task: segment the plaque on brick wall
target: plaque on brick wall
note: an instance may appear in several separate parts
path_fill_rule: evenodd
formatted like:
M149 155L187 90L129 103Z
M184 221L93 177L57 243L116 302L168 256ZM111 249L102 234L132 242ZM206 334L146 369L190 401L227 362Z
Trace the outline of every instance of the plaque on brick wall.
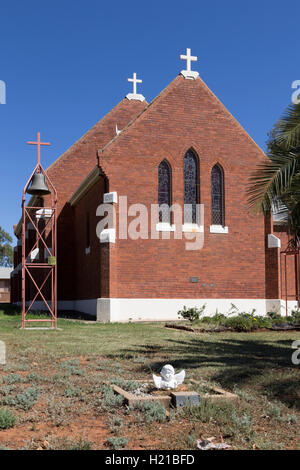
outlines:
M193 283L197 283L198 281L198 277L190 277L190 282Z

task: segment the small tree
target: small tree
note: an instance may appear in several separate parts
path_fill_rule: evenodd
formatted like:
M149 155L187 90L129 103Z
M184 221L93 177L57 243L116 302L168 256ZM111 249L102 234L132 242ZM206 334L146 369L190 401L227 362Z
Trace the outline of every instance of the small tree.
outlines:
M0 226L0 266L2 266L9 267L13 265L13 249L11 245L12 241L12 237Z

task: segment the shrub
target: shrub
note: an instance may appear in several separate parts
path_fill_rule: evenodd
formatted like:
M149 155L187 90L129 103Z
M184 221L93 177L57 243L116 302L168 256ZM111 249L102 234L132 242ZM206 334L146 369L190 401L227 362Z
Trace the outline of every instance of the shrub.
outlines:
M216 313L212 316L206 316L202 318L202 321L206 323L211 323L222 324L226 320L226 316L225 315L220 313L217 310Z
M269 328L272 326L272 322L270 319L263 317L254 317L252 313L241 312L236 316L229 318L225 318L224 325L231 328L236 331L243 332L252 331L259 328Z
M67 387L64 393L64 396L68 398L76 398L74 397L81 398L82 396L82 390L78 387L74 387L71 386Z
M146 401L144 402L138 402L136 406L137 409L142 412L145 413L145 419L147 423L149 423L155 421L160 422L164 422L166 419L166 410L163 404L159 402L150 401Z
M280 317L277 317L271 320L273 326L277 325L279 326L289 321L290 320L286 317L278 316Z
M60 401L56 402L55 401L54 397L51 397L51 398L48 403L47 410L48 413L51 421L52 421L54 425L58 427L67 422L71 409L70 405L64 403Z
M85 440L80 437L78 440L74 440L67 438L54 438L50 436L47 441L44 441L44 444L48 443L47 444L45 448L48 450L91 450L92 448L92 442ZM23 450L29 450L31 446L27 447Z
M114 449L116 450L124 448L128 443L129 441L127 438L123 437L112 437L107 440L108 444Z
M6 385L8 386L4 386L0 388L0 394L4 396L8 396L9 395L14 391L15 391L17 387L14 385Z
M265 317L259 316L256 317L252 320L255 321L255 326L259 328L270 328L272 325L272 321L269 319Z
M117 428L121 429L123 426L123 422L122 418L118 417L119 416L115 416L111 418L110 423L111 427L113 428Z
M39 390L33 387L31 387L22 393L18 394L14 397L10 397L4 398L1 402L3 405L14 406L25 411L27 411L33 407L33 406L37 401L39 394Z
M17 420L15 415L9 410L5 409L0 409L0 429L7 429L13 427L16 423Z
M235 411L234 411L232 415L232 421L233 435L242 434L248 441L254 434L253 427L253 423L250 416L245 412L244 412L242 416L238 416Z
M102 399L100 403L101 408L106 409L113 407L119 406L123 404L123 397L120 395L116 395L113 390L109 385L104 385L102 388Z
M21 383L23 381L23 377L21 375L17 374L11 374L4 376L2 380L3 380L3 383L12 384L17 383Z
M254 324L254 320L245 315L240 314L240 315L232 317L233 318L227 318L225 322L225 326L229 327L236 331L241 332L245 331L243 332L251 331L256 328L256 325Z
M24 381L29 382L31 382L40 383L45 381L45 378L43 376L39 375L34 372L29 374L28 374L24 380Z
M296 415L292 415L290 414L284 415L283 412L282 408L275 403L273 403L265 410L264 411L265 416L271 417L270 418L282 423L292 424L296 424L298 420Z
M66 371L71 375L77 375L82 376L86 373L82 369L78 368L79 364L79 360L67 360L69 361L64 361L64 362L60 364L60 367Z
M300 325L300 310L296 309L298 310L293 310L291 314L292 318L292 323L296 325Z
M127 391L132 391L137 389L141 386L140 385L138 382L130 380L126 380L122 378L118 377L114 378L113 378L109 381L113 384L117 385L123 389Z
M66 450L91 450L92 448L92 443L89 441L81 439L83 438L78 438L80 439L76 442L69 442L66 447Z
M225 424L231 420L232 415L234 411L234 408L232 404L224 401L217 402L213 402L208 399L202 399L199 405L188 405L184 407L179 410L179 414L181 414L185 417L191 420L195 421L199 421L203 423L207 423L213 420L219 424Z
M273 320L280 319L282 318L280 314L281 313L279 313L275 311L271 311L267 312L267 317Z
M185 305L183 308L183 310L178 311L178 316L188 320L191 322L196 321L194 320L199 320L200 317L203 313L206 307L206 304L205 304L199 309L196 307L189 308L187 309Z

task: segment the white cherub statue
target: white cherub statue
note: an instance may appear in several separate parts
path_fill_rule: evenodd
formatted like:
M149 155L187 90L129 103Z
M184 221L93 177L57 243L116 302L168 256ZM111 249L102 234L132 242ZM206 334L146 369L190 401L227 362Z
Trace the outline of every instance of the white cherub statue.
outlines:
M161 371L161 377L157 376L153 374L153 378L155 385L157 389L174 389L179 385L183 383L185 376L185 372L183 369L180 373L176 374L174 369L172 365L168 364L164 366L163 367Z

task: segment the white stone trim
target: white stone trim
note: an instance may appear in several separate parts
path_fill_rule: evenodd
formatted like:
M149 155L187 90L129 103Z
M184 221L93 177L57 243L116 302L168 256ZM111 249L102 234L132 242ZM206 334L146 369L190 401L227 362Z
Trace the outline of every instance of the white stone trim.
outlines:
M182 76L186 79L194 79L194 80L198 78L199 77L199 73L196 71L191 71L183 70L180 72Z
M203 233L204 231L204 226L193 223L184 223L186 224L182 225L182 232L197 233Z
M228 228L227 226L217 225L211 225L210 228L210 233L214 233L227 234L228 232Z
M52 216L53 210L49 208L41 208L43 209L38 209L35 214L36 215L36 219L47 218L51 218Z
M32 251L30 254L30 260L38 260L39 258L39 249L38 247L33 250Z
M117 203L118 201L117 192L111 192L107 193L104 193L103 198L103 202L106 203Z
M137 100L142 102L146 99L145 98L142 94L132 93L128 93L126 96L127 99L130 100Z
M272 234L268 234L268 248L280 248L281 246L281 240L279 238Z
M100 234L100 243L115 243L116 237L116 230L112 228L108 228L110 229L104 229Z
M156 224L156 231L161 232L175 232L175 225L172 225L168 223L162 222L160 222Z

